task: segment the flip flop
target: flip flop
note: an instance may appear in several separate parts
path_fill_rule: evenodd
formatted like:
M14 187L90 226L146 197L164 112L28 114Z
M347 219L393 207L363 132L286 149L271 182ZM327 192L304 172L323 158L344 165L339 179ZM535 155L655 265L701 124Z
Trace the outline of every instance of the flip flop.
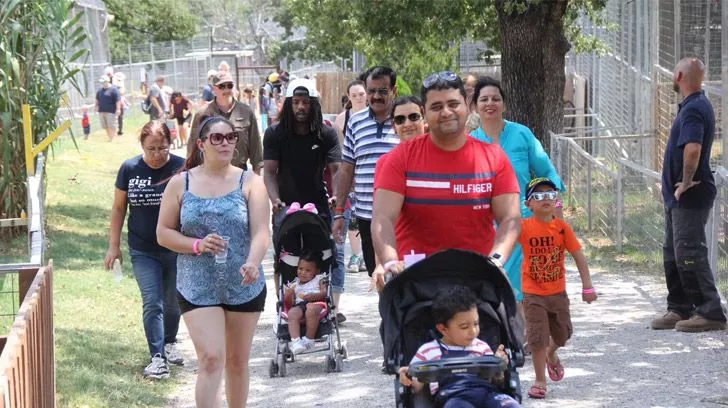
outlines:
M536 384L532 385L528 392L528 396L531 398L536 399L544 399L546 398L547 388L545 385L534 385Z
M547 360L546 364L549 377L552 381L557 382L562 380L564 376L564 368L559 358L558 357L556 363L552 363Z

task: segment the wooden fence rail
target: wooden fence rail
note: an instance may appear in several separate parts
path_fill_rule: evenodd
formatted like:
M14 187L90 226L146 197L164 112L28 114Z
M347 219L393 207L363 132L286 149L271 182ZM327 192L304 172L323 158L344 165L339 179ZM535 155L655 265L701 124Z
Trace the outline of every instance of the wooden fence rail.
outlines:
M53 320L53 290L52 261L46 266L38 269L25 295L0 356L0 408L43 408L55 406L55 340Z

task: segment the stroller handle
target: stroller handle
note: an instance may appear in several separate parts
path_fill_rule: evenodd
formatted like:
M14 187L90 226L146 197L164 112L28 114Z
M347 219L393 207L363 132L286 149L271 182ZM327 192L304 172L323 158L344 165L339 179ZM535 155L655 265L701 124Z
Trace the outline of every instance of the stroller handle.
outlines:
M504 372L507 368L506 362L499 357L494 355L476 357L464 357L450 358L432 361L416 362L410 365L407 372L408 376L416 378L421 382L426 383L438 382L442 377L457 374L474 374L489 380L498 375Z

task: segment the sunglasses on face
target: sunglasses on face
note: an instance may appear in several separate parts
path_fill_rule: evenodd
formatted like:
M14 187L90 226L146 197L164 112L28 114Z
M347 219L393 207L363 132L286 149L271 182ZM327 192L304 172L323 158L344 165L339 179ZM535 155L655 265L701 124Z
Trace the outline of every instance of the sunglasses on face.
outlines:
M366 91L368 95L373 95L377 94L381 96L385 96L389 94L390 90L387 88L377 88L379 89L373 88L371 88Z
M429 88L439 81L437 80L443 80L447 82L456 82L459 78L457 74L451 71L443 71L441 72L435 73L429 76L423 81L423 85L425 88Z
M410 122L417 122L421 120L423 116L419 113L415 112L410 114L406 116L404 115L400 115L394 116L393 120L394 124L399 125L403 125L406 121L408 118Z
M233 89L234 85L233 83L222 83L224 84L216 85L217 88L222 90L226 89L229 90Z
M558 196L558 192L554 191L547 191L545 192L536 192L532 193L529 199L532 199L536 201L551 200L555 200Z
M235 144L238 138L237 132L232 132L228 133L210 133L207 137L212 145L221 145L223 142L223 140L226 140L228 144Z

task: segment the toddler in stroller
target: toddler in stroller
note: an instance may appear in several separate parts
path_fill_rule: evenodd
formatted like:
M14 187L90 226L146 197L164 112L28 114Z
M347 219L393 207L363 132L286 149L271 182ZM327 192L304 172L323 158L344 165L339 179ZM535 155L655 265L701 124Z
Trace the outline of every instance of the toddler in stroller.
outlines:
M452 398L451 384L457 385L463 374L475 374L467 378L483 386L492 400L514 407L521 401L521 388L517 368L524 365L523 342L523 322L517 311L515 295L503 271L490 260L474 252L451 249L436 253L414 264L388 281L380 295L379 309L382 320L381 332L386 364L390 368L424 384L438 383L436 394L432 394L433 387L416 386L412 387L403 386L410 378L394 378L395 400L397 408L429 408L443 405L452 399L451 405L462 401ZM469 342L451 339L452 334L460 330L467 331L450 317L436 318L433 308L442 300L434 301L445 291L452 297L463 297L454 287L466 287L473 293L475 301L466 301L466 313L459 315L461 307L454 307L456 312L441 313L463 316L471 322L461 324L473 332L477 321L477 334L470 333L466 338ZM490 350L498 350L499 355L508 355L507 360L492 354ZM477 309L477 320L473 312L473 303ZM408 364L406 371L399 369ZM447 327L454 327L456 331L450 331ZM466 389L473 388L466 382ZM482 406L470 404L464 407ZM485 379L481 383L477 376ZM447 358L436 357L446 354Z
M463 286L454 286L440 292L434 300L432 306L432 316L436 325L436 330L443 336L419 347L411 363L424 362L461 357L494 355L489 345L477 337L480 331L477 300L471 290ZM446 408L487 408L504 407L515 408L521 405L511 397L497 390L494 384L476 374L465 373L450 375L430 383L430 392L435 398L436 405ZM425 384L408 375L409 366L399 368L399 380L404 386L413 387L415 392L422 392ZM509 359L502 344L500 344L495 355L504 361L503 370L507 367ZM493 378L494 383L502 383L504 377L502 371Z
M291 341L290 349L293 354L299 354L314 347L314 341L319 325L319 320L327 311L326 301L328 284L326 276L320 274L321 255L311 252L307 252L300 257L297 270L297 278L285 286L284 305L291 305L287 310L288 324ZM300 336L302 319L305 319L306 336Z
M335 246L329 225L315 213L302 210L288 213L273 237L275 252L275 268L278 276L279 300L276 304L277 317L275 351L275 356L270 362L269 375L284 377L286 373L286 365L295 361L297 355L322 352L326 354L325 365L327 372L340 372L348 353L346 347L341 341L331 289L326 279L335 265ZM301 337L302 326L306 326L305 337ZM314 343L326 345L325 348L313 347ZM310 327L313 323L316 327Z

